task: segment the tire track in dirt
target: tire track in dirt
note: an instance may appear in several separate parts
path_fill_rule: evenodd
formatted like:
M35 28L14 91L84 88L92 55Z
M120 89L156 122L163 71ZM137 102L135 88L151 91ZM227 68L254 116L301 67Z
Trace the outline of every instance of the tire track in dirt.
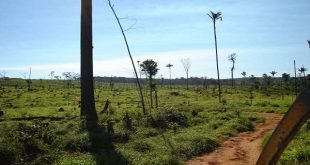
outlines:
M256 162L261 152L261 145L263 138L265 134L274 130L280 120L282 119L283 115L270 113L257 113L267 119L264 123L259 123L254 125L255 127L254 131L250 131L241 133L234 137L232 137L222 143L220 147L215 151L206 155L200 156L186 162L187 165L255 165Z

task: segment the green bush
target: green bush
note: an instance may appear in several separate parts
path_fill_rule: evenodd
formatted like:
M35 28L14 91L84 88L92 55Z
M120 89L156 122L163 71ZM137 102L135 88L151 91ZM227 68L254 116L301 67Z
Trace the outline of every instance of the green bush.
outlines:
M188 159L194 156L198 156L202 154L211 152L215 150L219 145L216 141L210 138L201 136L197 136L187 140L191 141L182 145L177 149L177 152L182 155L185 156L186 159Z
M238 121L233 124L232 127L234 129L238 131L238 132L253 131L254 129L254 127L252 123L248 120L244 118L240 118L242 119L238 119Z
M204 153L208 153L214 151L219 145L215 140L208 138L200 137L196 137L198 138L194 138L191 143L192 143L193 149L192 155L197 156L195 155L200 155Z
M151 150L152 149L150 144L144 141L137 141L139 142L135 142L133 145L134 150L140 152L146 152Z
M171 94L169 95L175 96L179 96L180 95L179 92L174 91L169 93Z
M186 116L182 113L177 111L169 110L168 110L163 113L159 114L158 113L155 117L149 116L147 121L150 125L150 126L154 128L167 129L175 129L175 124L176 124L181 127L187 127L188 125L188 120Z

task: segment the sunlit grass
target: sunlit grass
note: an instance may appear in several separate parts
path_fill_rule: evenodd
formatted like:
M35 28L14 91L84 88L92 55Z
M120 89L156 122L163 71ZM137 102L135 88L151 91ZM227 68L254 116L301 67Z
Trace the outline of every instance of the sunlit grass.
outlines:
M282 98L279 94L267 96L259 91L255 91L252 106L250 103L249 92L244 88L233 89L224 86L223 93L224 103L219 105L215 86L207 89L192 87L187 91L182 87L176 87L171 90L166 87L158 87L158 108L150 109L146 100L149 115L144 116L139 103L138 93L134 85L117 84L112 91L108 87L95 90L96 109L99 115L99 120L97 124L89 124L79 117L80 113L79 102L77 98L80 94L79 88L63 88L62 83L58 83L49 89L47 84L52 83L47 81L39 86L34 86L32 91L28 91L26 88L6 87L0 98L1 108L4 112L4 116L0 118L0 156L5 157L7 162L49 164L123 164L181 164L186 160L198 155L213 151L222 141L243 131L248 131L253 129L251 122L264 122L264 118L248 112L264 112L285 113L294 100L293 95L286 95ZM300 156L308 158L309 147L305 147L310 139L305 128L301 132L289 148L283 155L281 161L301 160ZM108 112L100 114L107 99L111 102ZM112 122L113 132L108 127ZM132 129L128 130L126 125L130 124ZM145 87L146 98L149 90ZM126 113L130 119L125 120ZM41 153L33 155L37 150ZM7 152L13 148L13 153ZM36 119L33 117L46 117ZM302 148L297 150L295 146ZM64 111L59 111L61 107Z

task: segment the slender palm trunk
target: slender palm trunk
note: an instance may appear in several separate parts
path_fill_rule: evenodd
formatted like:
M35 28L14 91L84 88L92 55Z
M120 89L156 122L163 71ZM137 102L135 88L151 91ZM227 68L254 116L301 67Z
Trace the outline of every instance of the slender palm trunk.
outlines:
M169 67L170 79L170 89L172 89L172 88L171 85L172 87L171 78L171 67Z
M217 72L218 80L217 84L218 82L218 86L219 92L218 90L219 99L220 104L221 102L221 91L220 76L219 72L218 59L218 55L217 46L217 42L216 31L215 20L213 20L214 33L215 43L216 54L216 58Z
M234 72L233 74L234 70L234 61L233 64L231 71L231 75L232 79L231 82L232 80L231 84L232 82L232 87L234 87Z
M93 67L92 33L92 0L82 0L81 3L81 44L81 98L81 115L86 117L89 120L96 120L98 119L97 114L95 108L94 96Z
M189 89L188 78L188 71L187 74L187 91Z

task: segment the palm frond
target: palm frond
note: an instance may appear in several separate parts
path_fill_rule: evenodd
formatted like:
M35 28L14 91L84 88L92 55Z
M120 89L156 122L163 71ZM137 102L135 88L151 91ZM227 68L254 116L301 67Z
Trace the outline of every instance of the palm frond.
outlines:
M211 11L210 10L211 16L209 13L208 15L211 19L216 20L220 19L222 22L222 15L221 17L222 13L221 12L217 12L215 13Z
M210 14L207 14L212 20L213 18ZM308 40L308 42L309 42L309 41Z

